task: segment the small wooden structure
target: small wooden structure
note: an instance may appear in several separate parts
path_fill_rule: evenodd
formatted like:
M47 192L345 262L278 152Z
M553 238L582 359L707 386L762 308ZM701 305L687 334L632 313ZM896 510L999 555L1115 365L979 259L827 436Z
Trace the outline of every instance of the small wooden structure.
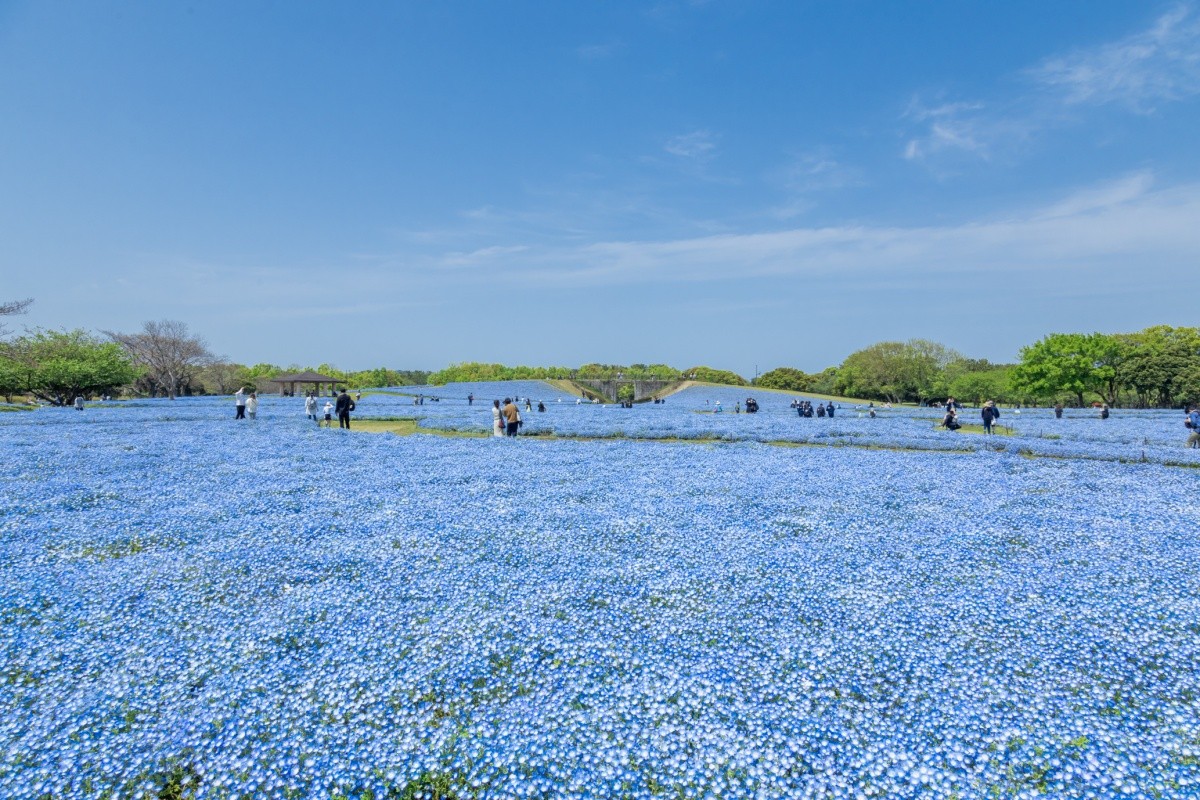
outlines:
M317 396L322 395L321 386L328 383L331 391L339 381L334 378L309 371L299 373L278 375L270 381L278 384L280 396L287 394L294 396L296 392L296 385L315 385Z

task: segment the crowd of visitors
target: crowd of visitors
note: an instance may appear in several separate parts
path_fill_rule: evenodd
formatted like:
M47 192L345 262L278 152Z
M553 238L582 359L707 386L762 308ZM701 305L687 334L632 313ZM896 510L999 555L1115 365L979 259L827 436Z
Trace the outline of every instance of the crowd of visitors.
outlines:
M304 398L305 418L314 422L319 426L332 427L333 415L337 416L340 429L350 429L351 413L356 410L356 400L362 399L359 391L353 399L344 387L318 412L318 393L310 390ZM516 436L524 424L519 408L522 398L515 396L493 401L493 419L492 430L494 437ZM825 403L797 398L788 405L801 418L834 417L838 408L831 400ZM235 419L256 419L259 405L258 393L248 387L239 387L234 394ZM1186 443L1189 448L1200 448L1200 407L1189 405L1185 409L1184 425L1189 431ZM944 413L940 427L955 432L964 428L959 416L963 405L952 396L943 403ZM979 409L984 435L996 434L1001 412L994 400L986 400ZM1111 418L1111 410L1108 404L1096 402L1092 407L1098 418L1104 420ZM759 403L754 397L747 397L744 406L745 413L757 413L760 409ZM1064 419L1065 409L1061 402L1056 402L1052 409L1056 419ZM877 417L875 404L871 401L865 408L868 418ZM534 411L534 401L528 397L523 399L526 413ZM537 401L536 408L537 413L546 413L547 407L543 401ZM715 414L721 412L722 404L720 399L711 402ZM80 395L72 405L82 411L83 399ZM414 398L414 403L422 405L426 397L419 395ZM466 397L469 406L474 404L475 396L471 394ZM744 408L739 401L733 410L739 414ZM666 403L664 398L654 398L654 404ZM1020 414L1020 405L1015 405L1013 413ZM577 405L583 402L583 398L576 398ZM883 409L892 407L885 403ZM435 401L442 398L430 397Z

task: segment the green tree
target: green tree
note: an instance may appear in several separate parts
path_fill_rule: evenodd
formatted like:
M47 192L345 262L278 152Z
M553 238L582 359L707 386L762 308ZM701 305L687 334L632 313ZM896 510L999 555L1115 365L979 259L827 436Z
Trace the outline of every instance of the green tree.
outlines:
M1052 397L1057 394L1068 393L1074 396L1079 405L1084 405L1085 394L1094 394L1103 402L1115 406L1120 390L1120 368L1127 350L1125 345L1119 338L1099 333L1086 334L1051 334L1020 351L1021 360L1012 373L1012 386L1019 391L1026 391L1037 397Z
M798 369L787 367L780 367L762 374L753 382L755 386L794 392L802 392L809 391L813 381L813 377Z
M1038 342L1021 349L1021 362L1013 369L1012 380L1014 389L1027 392L1036 397L1053 397L1062 393L1070 393L1080 405L1084 405L1084 395L1095 395L1104 402L1114 406L1121 391L1121 366L1128 352L1127 346L1120 338L1099 333L1051 333Z
M1190 379L1190 374L1200 367L1200 329L1189 327L1154 326L1137 333L1118 336L1125 343L1126 353L1119 370L1120 383L1136 392L1139 405L1169 407L1188 402L1197 385Z
M946 395L977 406L990 399L999 402L1011 402L1010 373L1012 368L1007 366L997 366L986 369L978 369L962 372L953 377Z
M8 348L8 360L12 368L17 370L21 378L22 390L55 405L67 405L76 397L110 392L137 379L139 372L116 342L103 342L80 330L70 332L38 331L14 340Z
M748 385L746 380L732 371L720 370L704 366L696 366L686 370L682 373L690 379L703 382L727 385L744 386Z
M214 362L201 367L197 373L194 388L206 394L219 394L223 395L235 393L237 388L245 383L242 379L246 370L245 366L226 362Z
M0 354L0 393L8 403L13 402L13 396L25 391L26 382L23 371L19 365L6 356Z
M849 396L887 399L891 402L917 402L942 394L946 389L942 376L946 366L963 357L955 351L939 343L921 339L916 339L906 342L880 342L851 354L838 369L834 387L838 393Z
M248 367L242 366L238 374L238 385L254 391L265 391L268 383L274 377L285 372L282 368L276 365L268 363L259 363ZM319 370L323 373L340 379L340 373L332 373Z

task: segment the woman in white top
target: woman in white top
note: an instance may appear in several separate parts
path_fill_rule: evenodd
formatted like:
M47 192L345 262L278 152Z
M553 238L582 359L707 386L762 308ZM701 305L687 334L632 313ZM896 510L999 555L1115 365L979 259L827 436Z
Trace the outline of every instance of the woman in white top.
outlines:
M318 421L317 414L317 400L314 394L308 394L305 400L305 406L306 418L314 421Z
M502 417L499 400L493 400L493 437L503 437L505 434L505 428Z
M246 401L246 410L247 416L251 419L255 419L258 406L258 400L256 392L252 392Z

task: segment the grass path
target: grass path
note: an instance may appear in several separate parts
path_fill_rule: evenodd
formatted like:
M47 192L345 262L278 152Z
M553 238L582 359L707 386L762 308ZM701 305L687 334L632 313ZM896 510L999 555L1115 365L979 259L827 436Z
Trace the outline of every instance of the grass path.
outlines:
M966 455L978 452L975 448L904 447L863 442L844 441L830 442L801 442L785 440L732 440L715 437L684 438L680 437L634 437L619 435L601 437L568 435L545 432L520 434L520 439L545 442L554 441L599 442L622 441L662 444L699 445L733 445L754 443L781 448L851 448L897 452ZM355 418L352 422L351 432L386 433L402 436L418 434L452 438L486 439L491 437L491 431L468 432L419 427L419 418ZM1100 461L1115 463L1145 463L1141 459L1116 456L1055 455L1021 450L1019 456L1032 459ZM1200 464L1164 461L1156 462L1159 466L1192 469L1200 469ZM968 425L954 433L983 434L982 426ZM1005 436L1015 435L1011 429L1003 430L998 429L998 435ZM1000 451L1005 447L991 448Z

